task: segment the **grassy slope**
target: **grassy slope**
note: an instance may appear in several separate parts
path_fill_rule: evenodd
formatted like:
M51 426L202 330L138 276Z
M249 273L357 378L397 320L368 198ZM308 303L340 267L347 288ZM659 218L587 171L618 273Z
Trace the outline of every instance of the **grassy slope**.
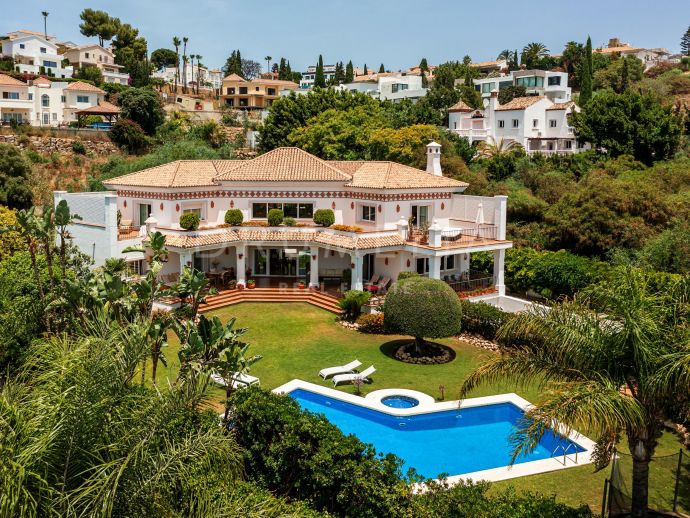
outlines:
M392 359L386 354L400 337L365 335L345 328L335 323L335 316L307 304L269 304L245 303L224 308L213 313L225 321L235 317L239 326L249 328L246 339L251 344L250 353L263 355L263 359L253 367L251 373L259 377L264 388L272 389L294 378L331 386L316 375L321 368L346 363L357 357L363 364L363 368L371 364L377 368L372 384L363 386L363 392L386 388L407 388L419 390L439 398L439 385L445 385L447 399L455 399L464 376L490 353L453 339L441 340L456 351L457 357L453 362L444 365L422 366L404 364ZM583 466L558 472L543 474L496 483L492 490L504 489L512 485L517 491L536 491L548 494L557 494L558 500L572 505L589 504L595 511L600 509L604 479L608 476L610 468L594 474L592 466ZM471 395L478 396L515 392L533 402L539 402L539 393L536 387L518 387L505 383L481 387ZM158 383L164 383L166 378L174 380L177 370L177 339L173 337L166 352L169 362L168 368L159 366ZM679 443L673 435L667 434L661 440L658 455L667 455L678 451ZM657 485L668 488L670 484L670 472L660 469L655 472L660 478ZM340 390L354 392L354 386L342 386ZM218 389L214 394L220 403L222 392Z

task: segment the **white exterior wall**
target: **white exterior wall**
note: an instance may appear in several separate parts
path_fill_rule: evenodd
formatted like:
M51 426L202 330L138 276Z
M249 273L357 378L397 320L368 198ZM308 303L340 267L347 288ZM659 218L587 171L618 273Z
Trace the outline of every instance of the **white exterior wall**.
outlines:
M54 82L49 86L34 86L30 88L33 93L33 112L31 124L37 126L55 126L60 124L65 121L65 106L61 99L64 94L64 90L68 85L68 83ZM47 96L48 106L43 105L44 96Z
M0 85L0 120L11 120L9 119L20 117L21 121L32 120L33 102L29 97L29 86L9 86ZM19 99L4 99L3 97L5 92L9 95L17 94Z

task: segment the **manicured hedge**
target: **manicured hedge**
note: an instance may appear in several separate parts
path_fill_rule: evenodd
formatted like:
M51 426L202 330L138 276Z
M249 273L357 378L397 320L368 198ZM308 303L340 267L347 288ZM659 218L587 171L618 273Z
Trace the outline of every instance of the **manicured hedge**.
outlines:
M200 223L200 219L197 213L192 212L183 213L180 217L179 222L181 228L187 230L194 230L198 229Z
M314 212L313 219L314 223L321 225L325 227L328 227L334 224L335 218L333 210L329 209L319 209Z
M284 212L280 209L271 209L268 213L268 222L270 226L280 226L284 219Z
M238 226L243 223L243 212L239 209L231 209L226 212L224 218L224 222L229 225Z
M509 319L511 315L489 304L482 302L472 302L465 300L461 300L462 312L462 331L469 333L479 335L489 340L494 340L498 329Z

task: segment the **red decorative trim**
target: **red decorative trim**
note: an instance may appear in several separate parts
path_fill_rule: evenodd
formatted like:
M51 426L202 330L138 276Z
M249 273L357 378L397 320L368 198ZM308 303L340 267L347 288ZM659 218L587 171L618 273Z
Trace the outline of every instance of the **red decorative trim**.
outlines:
M218 198L228 197L251 198L334 198L357 199L384 202L391 201L425 200L440 199L451 199L453 193L447 192L433 192L427 193L413 192L397 194L386 194L359 192L333 191L295 191L291 192L281 191L210 191L188 192L157 192L122 190L117 192L118 196L123 197L127 196L131 197L147 199L178 200ZM351 203L350 207L354 209L354 203ZM234 203L231 199L231 208Z
M180 211L180 205L178 204L176 204L175 208L177 213L178 212Z
M127 200L125 199L123 204L125 209L127 206Z
M164 204L162 203L160 203L159 207L162 212L164 209Z
M336 204L334 200L331 205L332 209L335 210L336 206Z
M234 200L231 200L230 203L230 208L234 208Z
M210 207L212 208L216 207L215 206L213 199L210 203Z
M411 263L410 259L407 259L407 267L410 267Z
M399 213L400 211L400 205L398 205L400 204L396 205L396 213Z
M441 210L444 210L445 208L445 204L443 201L441 204Z

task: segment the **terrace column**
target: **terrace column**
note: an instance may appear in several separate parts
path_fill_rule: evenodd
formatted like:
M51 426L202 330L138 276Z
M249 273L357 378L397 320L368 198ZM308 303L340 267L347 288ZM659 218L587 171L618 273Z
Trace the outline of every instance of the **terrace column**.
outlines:
M352 268L351 283L351 289L356 290L363 290L363 258L358 252L353 252L351 255L351 263Z
M434 220L432 226L428 230L428 241L429 245L436 248L441 247L442 243L442 230L437 220Z
M246 266L247 254L248 250L246 245L238 245L236 248L236 267L237 285L244 287L246 284Z
M319 253L320 249L317 247L312 247L310 251L311 256L310 259L310 276L309 287L319 289Z
M190 253L180 253L179 256L179 272L181 275L183 271L185 267L189 265L192 261L192 254Z
M441 256L430 256L429 259L429 278L436 279L441 279Z
M494 264L493 268L494 284L500 296L505 296L504 264L505 262L505 250L495 250L493 253Z

